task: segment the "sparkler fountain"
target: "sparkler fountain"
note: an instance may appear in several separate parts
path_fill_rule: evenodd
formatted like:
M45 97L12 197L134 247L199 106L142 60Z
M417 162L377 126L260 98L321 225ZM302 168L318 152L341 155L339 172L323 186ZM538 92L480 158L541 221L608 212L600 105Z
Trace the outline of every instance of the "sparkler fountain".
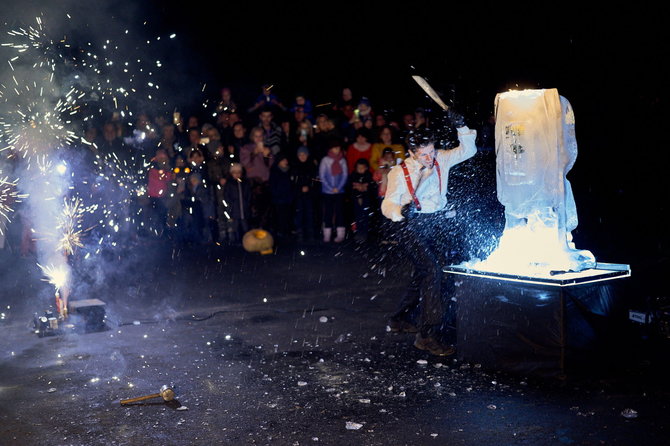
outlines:
M577 227L576 207L570 184L566 177L577 157L574 114L569 102L554 89L509 91L497 95L495 100L496 124L495 128L498 200L505 206L505 228L497 247L487 259L445 267L446 273L456 275L457 289L458 350L462 358L480 363L491 368L551 375L564 375L574 352L587 351L596 345L598 336L603 335L600 329L615 312L615 295L611 280L630 276L629 265L598 263L590 251L576 249L570 232Z
M139 49L132 39L124 40L130 31L107 28L117 39L106 39L101 45L94 41L73 41L71 35L79 35L70 13L58 20L64 28L62 33L46 28L43 15L36 17L34 24L6 32L12 41L3 43L1 51L13 53L6 60L11 70L0 83L0 155L12 161L12 174L20 178L11 183L4 174L0 183L0 220L6 221L12 211L11 205L23 198L22 216L36 250L40 269L55 290L57 319L66 319L69 309L91 313L91 307L100 307L105 304L95 298L68 302L71 290L76 290L75 277L72 273L74 252L85 247L85 236L91 228L83 225L83 215L90 211L92 220L101 230L97 246L118 232L119 225L132 219L127 215L128 193L121 197L116 191L135 189L143 178L143 174L126 163L136 160L120 160L117 153L99 153L95 144L77 136L83 124L113 113L121 119L133 115L133 107L142 93L146 93L141 102L152 102L160 85L150 78L162 65L160 61L136 57L130 48ZM86 151L96 156L95 166L86 166L87 172L81 172ZM154 44L154 40L146 40L146 46ZM105 232L105 225L113 229ZM129 58L123 62L119 57Z
M10 94L6 90L2 96L6 110L0 122L4 145L1 149L16 158L23 179L17 186L28 195L24 217L31 222L31 228L36 245L41 269L55 288L57 313L63 318L67 316L67 299L69 295L69 270L66 251L74 249L72 235L76 236L75 223L68 224L67 228L57 222L56 231L63 230L64 234L59 236L53 229L61 214L60 205L68 190L69 182L65 174L67 169L55 153L74 139L74 133L67 128L60 116L69 109L69 100L62 101L54 99L55 91L53 84L49 81L43 81L38 75L33 81L21 86L14 76L15 87Z

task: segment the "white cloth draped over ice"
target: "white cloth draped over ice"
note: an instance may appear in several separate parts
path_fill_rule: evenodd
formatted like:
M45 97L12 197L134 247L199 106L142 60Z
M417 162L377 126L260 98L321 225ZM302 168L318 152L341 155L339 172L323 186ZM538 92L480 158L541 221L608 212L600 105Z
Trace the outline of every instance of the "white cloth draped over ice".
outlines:
M405 160L409 175L418 200L421 206L420 213L432 213L444 209L447 205L447 189L449 173L449 169L453 166L468 159L476 154L477 150L475 143L476 137L476 131L465 126L458 129L459 147L447 150L436 150L436 157L440 170L439 176L435 167L428 172L422 170L419 162L410 157ZM400 165L393 166L388 175L388 184L386 193L381 205L381 211L384 216L394 221L399 221L403 219L401 212L403 207L413 201L408 189L403 170Z
M497 248L486 261L476 266L482 269L526 274L530 270L578 271L595 266L595 259L589 251L575 249L571 233L578 225L576 206L571 187L566 175L573 166L577 156L574 113L568 100L558 94L556 89L512 91L498 94L495 99L496 126L495 130L497 173L497 197L505 209L505 230Z

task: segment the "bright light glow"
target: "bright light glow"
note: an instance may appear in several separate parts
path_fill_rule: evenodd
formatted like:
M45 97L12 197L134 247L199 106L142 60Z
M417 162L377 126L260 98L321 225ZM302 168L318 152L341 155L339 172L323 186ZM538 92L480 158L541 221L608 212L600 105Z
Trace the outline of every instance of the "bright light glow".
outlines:
M67 285L69 277L69 269L64 265L56 266L52 265L44 266L37 264L38 266L47 277L47 279L42 280L47 281L53 285L54 285L56 292Z
M576 250L570 241L566 240L566 235L561 233L556 226L547 225L540 219L531 217L526 225L506 229L501 237L497 248L486 260L472 262L466 266L475 270L527 276L542 276L547 275L554 271L580 271L585 265L595 267L595 260L589 251L581 250Z

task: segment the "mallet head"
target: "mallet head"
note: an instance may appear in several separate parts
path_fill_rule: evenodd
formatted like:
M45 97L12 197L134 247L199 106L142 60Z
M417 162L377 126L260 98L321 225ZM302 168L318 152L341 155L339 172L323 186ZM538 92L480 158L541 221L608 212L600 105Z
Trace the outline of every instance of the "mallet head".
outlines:
M171 401L174 399L175 395L174 390L170 387L166 385L163 385L160 390L160 395L167 403L167 401Z

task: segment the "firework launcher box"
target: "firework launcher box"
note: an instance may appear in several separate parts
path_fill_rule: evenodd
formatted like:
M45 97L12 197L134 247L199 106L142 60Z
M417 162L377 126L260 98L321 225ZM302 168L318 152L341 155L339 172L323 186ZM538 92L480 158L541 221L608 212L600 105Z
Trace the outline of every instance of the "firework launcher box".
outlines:
M58 313L48 310L41 316L35 314L34 319L34 331L41 337L59 335L68 332L90 332L101 331L106 327L105 323L106 313L105 309L106 303L99 299L71 300L68 305L68 317L65 319L60 318Z
M34 316L34 330L36 334L40 337L51 336L63 333L62 332L61 324L58 318L57 314L50 310L48 310L41 316L36 313Z

